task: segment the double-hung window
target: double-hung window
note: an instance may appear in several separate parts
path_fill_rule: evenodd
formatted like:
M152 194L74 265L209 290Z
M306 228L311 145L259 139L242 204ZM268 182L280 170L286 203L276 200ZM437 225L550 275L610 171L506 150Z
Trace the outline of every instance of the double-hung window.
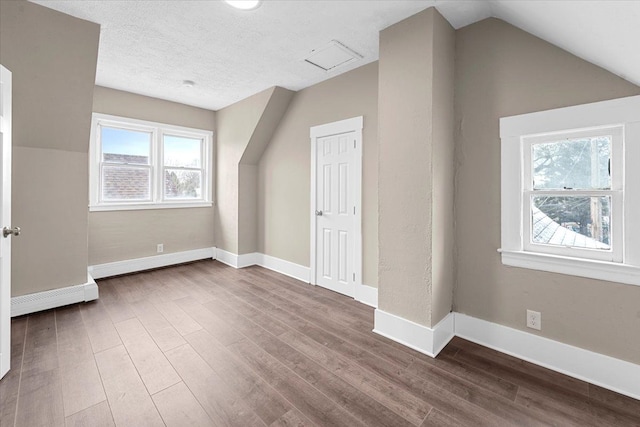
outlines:
M502 149L502 262L508 265L640 285L640 166L640 96L631 97L504 118L500 121Z
M90 211L105 210L154 209L158 208L211 206L212 172L211 168L212 132L94 113L92 123L90 150Z
M523 212L529 213L523 218L524 231L523 248L528 251L618 262L622 261L623 188L622 173L622 127L614 127L555 133L547 135L523 137Z

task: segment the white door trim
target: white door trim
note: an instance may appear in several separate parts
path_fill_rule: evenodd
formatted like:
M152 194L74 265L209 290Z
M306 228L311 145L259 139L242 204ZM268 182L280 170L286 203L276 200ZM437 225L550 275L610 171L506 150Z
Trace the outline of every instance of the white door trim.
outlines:
M2 167L0 171L2 178L2 211L0 229L5 226L11 227L11 180L12 126L12 72L0 64L0 131L3 141L1 148L2 152ZM11 306L11 237L5 239L0 236L2 246L2 279L0 283L0 379L4 376L10 368L11 356L11 322L10 318ZM5 203L8 199L9 204Z
M315 214L316 208L316 177L317 169L316 142L318 138L350 132L355 132L356 144L354 160L355 174L354 189L355 213L353 217L355 234L353 268L355 275L354 286L356 290L362 282L362 214L361 210L362 204L362 140L363 116L352 118L316 126L310 127L311 151L311 178L310 201L310 274L310 283L316 286L316 222L317 218Z

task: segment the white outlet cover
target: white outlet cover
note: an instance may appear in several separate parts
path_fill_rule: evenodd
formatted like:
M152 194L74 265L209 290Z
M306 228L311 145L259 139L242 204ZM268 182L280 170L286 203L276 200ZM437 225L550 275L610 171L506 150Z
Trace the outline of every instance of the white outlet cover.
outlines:
M526 324L527 322L527 327L530 328L537 330L541 330L541 313L536 311L531 310L527 310L527 317Z

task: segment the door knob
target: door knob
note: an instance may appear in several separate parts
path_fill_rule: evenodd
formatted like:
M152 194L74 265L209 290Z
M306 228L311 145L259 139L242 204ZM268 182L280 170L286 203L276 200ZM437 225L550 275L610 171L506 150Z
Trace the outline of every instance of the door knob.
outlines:
M316 210L315 213L317 216L321 216L323 215L323 211L319 210Z
M7 237L11 235L18 236L20 235L21 231L20 227L16 227L18 226L12 228L8 227L4 227L3 230L3 237L7 238Z

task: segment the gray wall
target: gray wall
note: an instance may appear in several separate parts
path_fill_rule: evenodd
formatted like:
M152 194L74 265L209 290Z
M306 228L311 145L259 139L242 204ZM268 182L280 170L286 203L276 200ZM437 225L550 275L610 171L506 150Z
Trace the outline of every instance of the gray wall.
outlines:
M22 236L14 239L12 247L12 297L41 291L87 283L87 248L88 152L92 103L100 30L99 26L25 1L2 1L0 17L0 62L13 73L13 170L12 193L13 224L23 228Z
M455 32L446 20L432 7L383 30L380 35L379 86L379 224L379 308L385 311L429 327L435 324L451 311L454 281L453 240L453 164L454 143L453 136L454 54Z
M258 166L254 164L238 164L238 185L239 189L238 196L238 254L244 254L256 252L258 245L257 241L258 239L258 197L257 193L258 183Z
M88 233L89 249L89 264L94 265L111 262L157 255L156 245L161 242L164 246L164 254L202 248L214 247L214 207L202 208L142 210L90 212ZM92 111L101 113L213 131L215 130L215 113L209 110L107 88L95 86Z
M216 113L213 111L150 97L99 86L95 86L93 100L93 111L99 113L117 115L125 117L199 129L215 131Z
M219 248L234 254L244 254L256 252L258 245L258 229L257 164L287 108L294 92L278 87L273 87L222 109L217 113L218 135L217 153L218 165L216 184L217 192L216 243Z
M216 180L215 185L217 197L216 210L216 247L238 255L239 241L238 235L239 223L239 186L240 176L239 163L272 93L271 88L218 111L217 115L218 135L216 148L217 160Z
M456 50L456 157L457 169L456 192L456 229L458 276L454 298L456 311L636 363L640 363L640 317L639 313L640 287L530 270L503 266L496 251L500 246L500 156L499 117L519 114L639 94L640 88L533 36L496 19L488 19L457 31ZM527 308L542 312L542 333L525 328L525 312Z
M451 311L453 302L453 288L455 283L454 224L454 196L455 166L454 155L455 151L454 130L455 29L437 12L433 19L434 31L433 58L433 101L432 118L433 122L432 171L432 219L433 223L431 249L432 253L432 307L431 324L435 325Z
M362 211L363 257L363 283L377 288L377 77L378 71L377 62L362 67L300 91L295 94L285 115L280 122L259 163L258 176L258 207L259 211L258 238L258 251L279 258L305 266L309 266L310 248L310 227L309 220L310 198L310 127L358 116L364 116L363 143Z

